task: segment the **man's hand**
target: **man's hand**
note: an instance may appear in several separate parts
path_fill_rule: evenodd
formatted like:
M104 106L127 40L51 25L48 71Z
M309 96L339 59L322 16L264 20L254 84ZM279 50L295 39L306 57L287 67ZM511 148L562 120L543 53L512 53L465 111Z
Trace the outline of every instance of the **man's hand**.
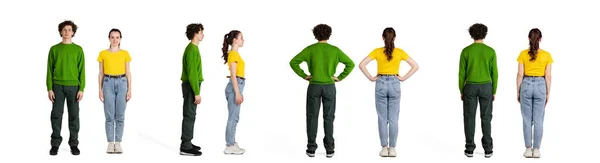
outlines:
M200 95L196 95L195 98L194 104L195 103L196 104L200 104L201 102L201 96Z
M312 76L308 75L305 79L305 80L310 81L311 78L312 80Z
M78 91L77 95L77 99L79 103L82 99L83 97L83 92L82 91Z
M54 103L55 96L53 91L51 90L49 90L48 93L48 97L51 102Z

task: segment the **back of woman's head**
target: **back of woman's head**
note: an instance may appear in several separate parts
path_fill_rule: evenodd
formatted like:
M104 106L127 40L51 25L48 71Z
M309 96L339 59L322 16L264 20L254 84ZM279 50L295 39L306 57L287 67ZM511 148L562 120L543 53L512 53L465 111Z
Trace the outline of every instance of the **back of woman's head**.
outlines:
M232 30L224 36L224 38L222 50L223 53L222 58L223 58L225 62L223 63L227 63L228 57L229 51L228 53L229 48L229 44L230 46L232 44L234 39L238 37L238 36L241 32L237 30Z
M394 42L396 35L396 33L394 29L390 27L384 29L382 36L384 40L385 45L385 49L384 51L388 61L390 61L392 58L392 54L395 48Z
M532 28L534 29L531 29L528 35L529 41L529 51L530 61L535 61L537 57L537 53L539 49L539 43L542 37L542 34L540 30L536 28Z

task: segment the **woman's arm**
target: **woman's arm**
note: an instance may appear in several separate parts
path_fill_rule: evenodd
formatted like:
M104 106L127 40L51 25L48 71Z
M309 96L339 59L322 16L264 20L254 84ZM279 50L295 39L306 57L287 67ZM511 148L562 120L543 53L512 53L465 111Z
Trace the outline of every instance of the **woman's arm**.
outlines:
M524 75L524 65L521 63L519 63L518 66L518 71L516 79L517 95L517 99L519 103L520 101L520 89Z
M364 58L359 65L359 67L363 74L371 81L375 81L378 79L375 77L371 76L371 75L366 68L366 65L372 61L372 59L368 56Z
M103 63L101 62L99 62L99 70L98 77L99 93L99 97L102 102L103 102L104 98L103 97L103 93L102 89L103 85L103 79L104 75L103 68Z
M418 64L411 58L409 58L405 61L411 66L411 68L408 73L401 77L398 78L402 81L404 81L411 77L419 68Z
M546 104L547 104L550 93L551 83L552 79L551 72L552 67L550 63L549 65L547 65L545 72L546 89Z
M130 67L130 62L127 62L126 65L126 71L127 85L128 89L127 87L126 101L129 101L131 97L131 89L132 87L131 82L132 84L131 79L132 81Z
M230 77L235 94L236 104L239 105L242 103L242 97L240 93L238 84L237 79L236 73L237 69L236 70L237 64L237 62L232 62L230 65Z

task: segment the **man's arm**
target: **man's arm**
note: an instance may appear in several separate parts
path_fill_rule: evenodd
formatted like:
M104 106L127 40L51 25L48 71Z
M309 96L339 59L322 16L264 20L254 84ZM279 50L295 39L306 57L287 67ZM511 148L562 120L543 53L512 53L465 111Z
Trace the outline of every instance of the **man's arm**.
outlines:
M355 66L354 62L344 53L340 50L338 54L338 57L341 63L342 63L346 66L345 67L342 73L337 77L340 81L346 78L352 71Z
M308 54L307 50L305 49L298 54L289 62L290 66L292 69L296 74L304 79L308 76L300 67L300 64L305 61L307 60Z
M194 61L198 60L199 53L190 53L186 52L186 65L187 65L186 69L188 73L188 80L194 93L194 95L198 95L200 94L200 90L198 78L198 73L199 73L196 68L199 66L197 62Z
M80 55L78 63L79 77L79 83L80 81L79 87L79 91L82 93L85 87L86 82L85 81L85 60L84 53L82 49L80 49Z
M493 95L497 94L496 93L498 82L498 73L497 64L496 55L494 51L493 53L493 57L491 63L491 73L493 88Z
M463 89L465 84L466 76L466 58L464 50L461 52L460 59L458 81L459 89L461 96L463 93Z
M48 55L47 68L47 77L46 79L47 91L51 91L53 88L52 89L53 83L54 59L53 52L51 48Z

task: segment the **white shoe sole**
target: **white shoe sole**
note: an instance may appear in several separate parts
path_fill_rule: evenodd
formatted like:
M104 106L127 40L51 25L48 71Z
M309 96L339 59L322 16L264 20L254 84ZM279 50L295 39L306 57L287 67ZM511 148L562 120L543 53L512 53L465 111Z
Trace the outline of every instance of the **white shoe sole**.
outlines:
M184 152L180 152L180 155L187 156L199 156L201 155L196 155L189 153Z

